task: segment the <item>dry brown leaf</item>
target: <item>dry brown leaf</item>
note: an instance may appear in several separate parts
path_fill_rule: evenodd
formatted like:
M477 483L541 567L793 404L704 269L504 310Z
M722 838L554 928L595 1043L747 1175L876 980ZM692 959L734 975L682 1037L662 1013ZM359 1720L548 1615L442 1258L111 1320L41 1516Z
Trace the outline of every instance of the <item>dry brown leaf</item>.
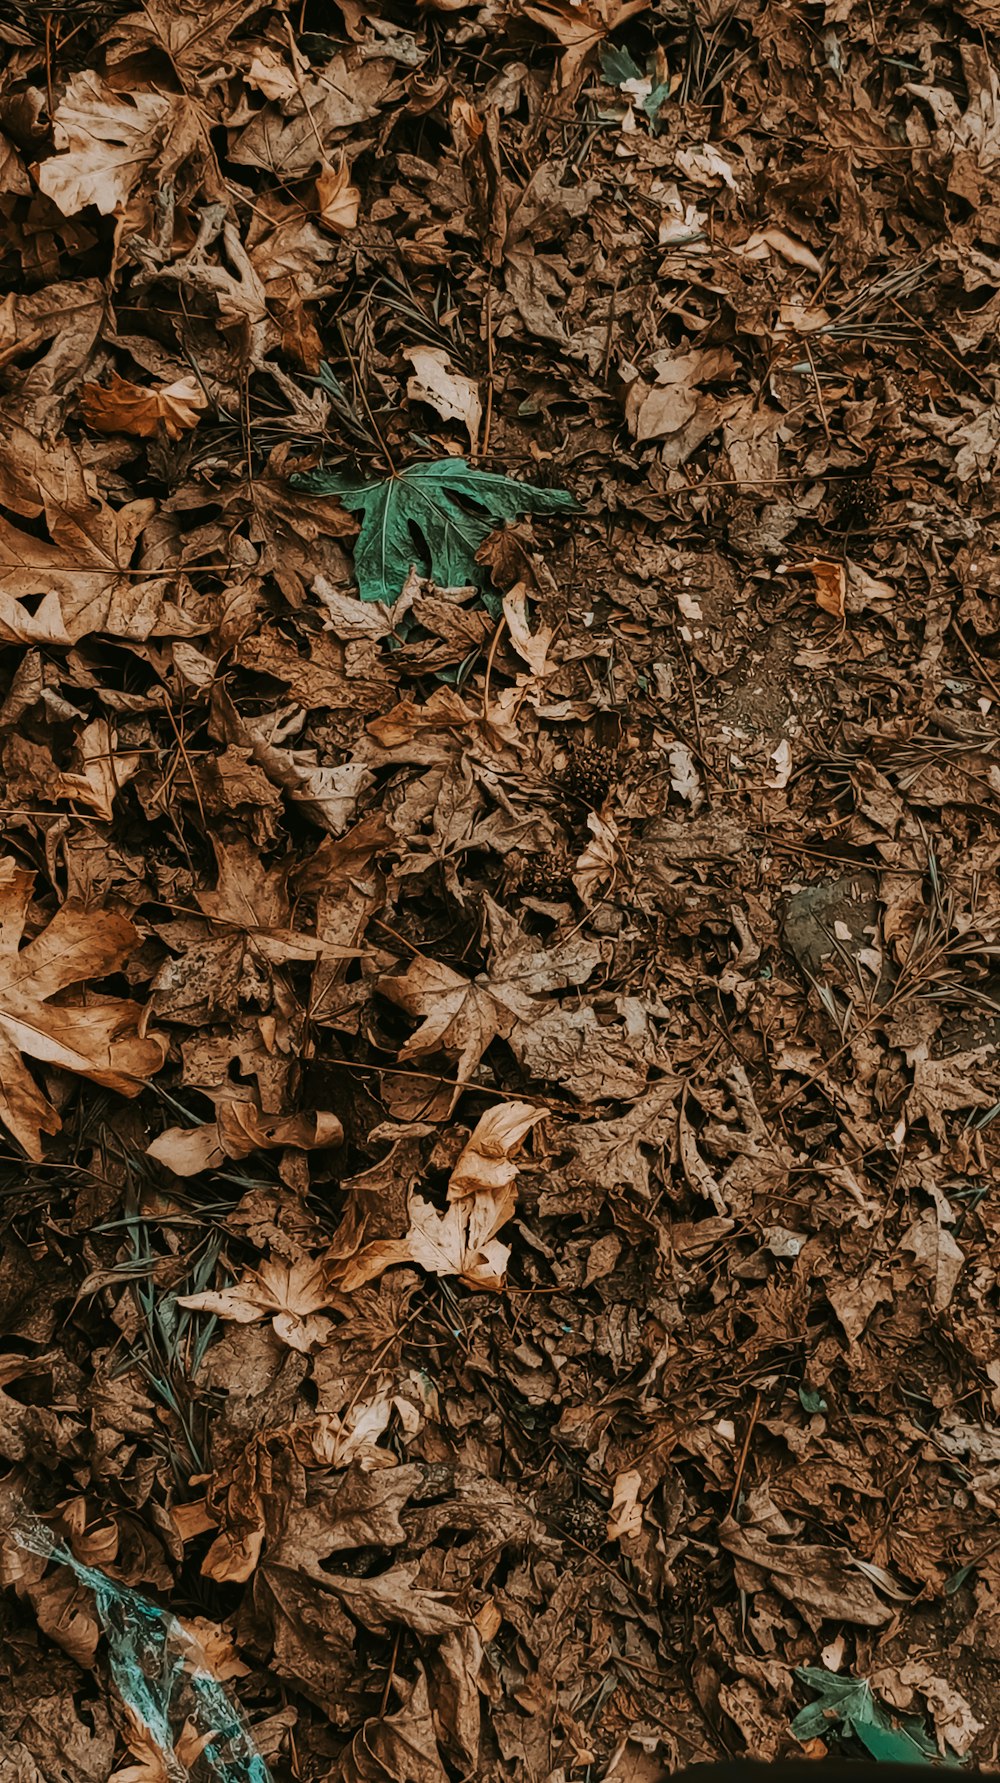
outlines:
M630 17L647 10L652 0L537 0L533 5L522 0L522 12L556 37L564 52L560 60L559 85L564 90L570 87L583 68L590 55L613 29Z
M879 1628L891 1619L892 1611L880 1600L866 1577L852 1566L849 1557L830 1547L772 1539L762 1528L739 1525L730 1517L721 1524L718 1535L724 1547L740 1561L747 1562L808 1618L835 1621L845 1621L866 1627Z
M792 574L810 574L814 578L816 603L823 610L838 618L844 618L847 589L847 572L843 561L815 559L779 566L779 573Z
M78 455L66 439L42 446L25 429L15 426L7 429L0 478L6 482L5 505L33 521L43 517L49 533L48 541L0 516L0 639L12 642L67 645L98 631L138 640L146 638L163 610L163 578L129 574L138 539L155 511L153 500L139 499L116 511L92 492ZM42 597L34 609L20 603Z
M77 1002L50 1001L71 987L102 978L119 969L139 944L137 930L122 916L111 911L87 910L67 901L35 939L21 947L34 878L7 858L0 860L0 1119L34 1160L43 1157L41 1133L55 1134L61 1128L60 1118L27 1069L21 1055L89 1079L125 1096L137 1096L145 1081L161 1068L167 1045L159 1036L139 1033L143 1011L137 1003L91 995Z
M518 1102L499 1104L482 1115L453 1168L448 1186L448 1199L454 1201L479 1192L498 1194L516 1180L517 1170L512 1155L529 1131L545 1117L546 1109Z
M458 420L467 429L471 447L475 449L482 417L482 406L478 385L475 380L454 368L446 351L438 347L419 345L404 349L404 355L413 365L413 375L407 381L407 395L410 400L428 403L446 421Z
M481 1191L451 1202L443 1214L420 1195L411 1195L409 1203L410 1228L402 1239L375 1240L347 1263L338 1277L338 1286L349 1292L375 1279L390 1267L402 1264L411 1264L440 1276L457 1275L471 1287L498 1291L503 1288L510 1249L494 1236L513 1215L517 1196L512 1182L496 1191Z
M177 1303L191 1310L212 1314L221 1319L247 1325L269 1317L277 1336L292 1349L307 1353L326 1341L333 1327L330 1319L319 1315L330 1303L327 1274L322 1263L307 1258L291 1264L272 1259L263 1261L259 1269L245 1276L231 1288L179 1297Z
M81 391L81 407L85 423L95 431L151 437L162 428L168 437L175 440L196 426L208 404L208 398L201 384L192 376L182 378L169 385L153 389L143 388L113 372L109 385L85 384Z
M58 153L42 161L35 173L40 190L57 205L64 216L72 217L91 204L104 215L112 214L126 203L149 165L162 155L165 137L187 105L185 100L161 92L137 91L127 95L107 86L94 71L85 69L71 76L53 118L53 137Z
M75 754L80 765L77 772L58 772L40 792L46 797L78 803L93 811L103 822L112 822L116 797L139 770L142 760L138 753L117 750L117 736L107 719L98 718L80 732Z
M359 189L352 184L346 162L342 159L336 167L325 165L316 179L316 192L319 208L318 213L321 224L340 237L349 234L357 225L361 195Z
M221 1097L216 1100L216 1120L191 1128L168 1128L147 1147L147 1154L182 1178L221 1168L227 1159L237 1160L251 1156L255 1151L294 1148L304 1150L322 1149L343 1143L343 1128L337 1116L329 1112L317 1111L275 1116L262 1113L254 1102Z

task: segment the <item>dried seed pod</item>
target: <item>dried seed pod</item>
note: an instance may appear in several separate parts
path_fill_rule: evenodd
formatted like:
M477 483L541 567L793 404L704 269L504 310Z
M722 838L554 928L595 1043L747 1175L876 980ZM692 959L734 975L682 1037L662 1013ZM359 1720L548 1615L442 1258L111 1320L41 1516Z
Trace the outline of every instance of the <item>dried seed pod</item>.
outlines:
M607 1511L591 1499L584 1499L565 1506L558 1515L563 1528L575 1541L592 1550L602 1547L607 1542Z
M567 854L554 850L545 850L524 860L517 874L517 890L527 895L556 900L563 900L573 894L572 862Z
M617 778L618 756L615 750L594 744L585 744L573 752L563 775L563 784L569 792L594 808L603 804Z
M885 507L885 494L880 484L874 480L870 472L866 470L856 475L847 478L839 485L837 497L837 516L841 525L848 531L867 531L880 520Z

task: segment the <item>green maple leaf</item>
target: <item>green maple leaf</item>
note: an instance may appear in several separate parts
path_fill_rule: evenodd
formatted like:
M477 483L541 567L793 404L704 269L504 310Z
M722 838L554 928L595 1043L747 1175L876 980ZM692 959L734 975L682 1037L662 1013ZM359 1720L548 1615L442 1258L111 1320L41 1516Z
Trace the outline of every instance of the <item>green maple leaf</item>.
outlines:
M320 470L291 477L294 485L322 495L336 495L347 509L363 516L354 556L360 598L391 605L401 592L411 567L415 565L443 588L470 584L482 589L488 573L474 558L479 546L500 523L526 514L570 510L578 505L566 490L538 488L503 476L472 469L463 458L449 457L435 461L415 464L393 476L365 484Z
M832 1673L823 1668L796 1668L796 1677L817 1695L817 1700L802 1709L791 1724L792 1735L802 1742L827 1735L836 1724L846 1735L853 1735L877 1761L933 1764L942 1762L937 1748L916 1717L908 1716L895 1720L888 1715L876 1698L867 1680Z

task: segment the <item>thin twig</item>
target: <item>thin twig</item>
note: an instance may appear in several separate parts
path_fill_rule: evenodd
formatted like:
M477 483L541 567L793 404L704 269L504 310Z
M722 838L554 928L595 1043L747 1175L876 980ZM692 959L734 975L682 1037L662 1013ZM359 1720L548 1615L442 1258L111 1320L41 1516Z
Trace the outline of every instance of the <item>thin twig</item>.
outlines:
M733 1516L739 1497L752 1439L762 1402L762 1397L759 1389L755 1396L755 1400L741 1451L728 1512L729 1517Z
M383 437L371 408L362 382L357 364L342 319L337 317L337 326L351 370L356 390L363 405L374 435L392 477L397 475L396 467Z

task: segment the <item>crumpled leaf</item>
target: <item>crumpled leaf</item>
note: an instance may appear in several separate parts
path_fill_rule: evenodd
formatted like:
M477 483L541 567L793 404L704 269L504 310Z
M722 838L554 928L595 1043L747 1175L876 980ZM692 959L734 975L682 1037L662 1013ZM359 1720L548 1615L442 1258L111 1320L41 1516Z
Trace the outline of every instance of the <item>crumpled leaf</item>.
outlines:
M834 1549L819 1544L772 1540L762 1529L740 1525L729 1517L720 1525L719 1538L727 1550L762 1574L807 1617L850 1622L866 1627L880 1627L890 1619L892 1611L879 1599L868 1580Z
M472 448L476 444L482 417L482 406L477 383L465 374L455 370L446 351L440 348L416 344L403 350L413 367L413 375L408 379L407 394L410 400L426 402L446 421L458 420L466 427Z
M471 1194L483 1192L494 1193L504 1190L516 1179L517 1171L512 1155L528 1132L545 1117L546 1110L527 1104L514 1102L498 1104L481 1116L469 1140L460 1154L449 1179L448 1192L449 1200L460 1200Z
M81 407L85 423L98 432L131 434L150 438L162 427L168 438L176 440L197 425L202 413L208 407L208 398L202 386L194 376L187 376L168 385L155 388L144 388L112 372L109 385L85 384L81 391Z
M280 1150L288 1147L311 1150L342 1144L344 1130L337 1116L328 1111L311 1111L279 1116L265 1114L251 1101L220 1097L216 1103L216 1120L190 1128L173 1127L165 1130L147 1147L147 1154L179 1176L187 1177L222 1167L227 1159L237 1160L251 1156L256 1150Z
M130 921L114 911L85 909L68 900L36 938L21 946L34 879L9 858L0 859L0 1119L33 1160L43 1157L41 1133L58 1133L61 1119L24 1064L22 1055L86 1078L128 1097L136 1096L165 1060L166 1044L159 1036L140 1033L142 1007L133 1002L90 994L77 1002L52 1001L70 988L117 972L140 942Z
M345 161L341 160L337 167L325 165L316 179L316 191L319 207L319 218L324 227L340 237L349 234L357 225L361 195L359 189L351 183L350 174Z
M294 476L293 485L323 495L337 495L348 510L363 514L361 531L355 547L355 571L362 599L392 604L401 592L414 563L440 587L485 586L486 572L475 556L481 544L500 523L526 514L570 511L577 504L566 490L537 488L500 475L476 470L457 457L412 465L390 477L363 484L323 470Z
M278 1337L292 1349L307 1353L325 1341L333 1327L330 1319L319 1315L330 1304L327 1272L321 1263L308 1259L290 1263L270 1258L230 1288L178 1297L177 1305L241 1324L250 1324L269 1317Z

